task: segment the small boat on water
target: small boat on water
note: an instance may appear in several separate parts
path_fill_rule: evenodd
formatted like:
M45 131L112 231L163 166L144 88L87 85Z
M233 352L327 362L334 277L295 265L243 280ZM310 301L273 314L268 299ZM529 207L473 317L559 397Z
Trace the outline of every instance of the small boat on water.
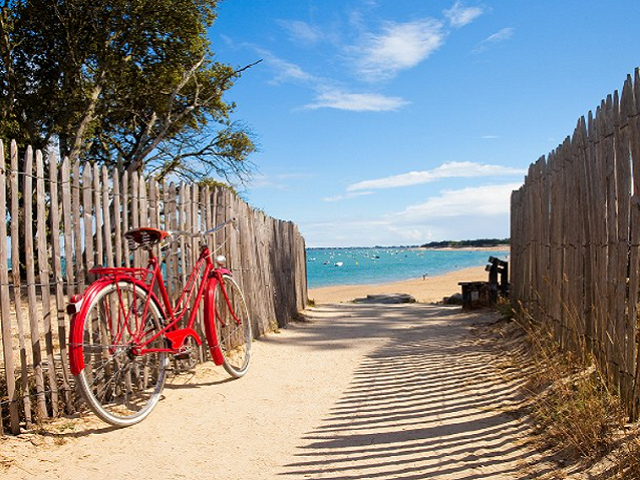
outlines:
M343 266L343 262L336 262L334 265L334 266L341 267Z

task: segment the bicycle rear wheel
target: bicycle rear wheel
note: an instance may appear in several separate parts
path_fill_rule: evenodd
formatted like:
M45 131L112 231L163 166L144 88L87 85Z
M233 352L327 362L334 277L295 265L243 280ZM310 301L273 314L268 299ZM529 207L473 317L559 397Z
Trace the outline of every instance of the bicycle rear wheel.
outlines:
M83 321L83 338L81 348L85 366L76 378L79 388L88 405L97 416L106 422L116 426L128 426L140 422L148 415L158 402L165 382L168 357L166 353L160 352L139 355L134 352L134 341L148 339L160 331L163 317L157 305L152 299L147 302L148 292L131 282L121 281L108 284L99 290L91 302ZM161 335L145 348L165 348L165 337Z
M244 375L248 368L251 356L251 345L252 337L250 317L243 294L236 282L230 275L222 274L222 280L216 285L215 296L215 309L214 320L218 342L223 356L223 367L233 378L238 378Z

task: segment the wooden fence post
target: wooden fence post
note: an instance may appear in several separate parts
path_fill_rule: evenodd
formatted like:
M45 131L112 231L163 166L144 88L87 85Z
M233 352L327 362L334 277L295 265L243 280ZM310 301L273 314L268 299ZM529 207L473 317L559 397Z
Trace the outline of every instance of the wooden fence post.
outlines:
M46 405L41 343L39 321L40 316L37 310L36 284L35 280L34 249L33 218L33 150L29 147L26 152L25 163L24 193L25 245L25 255L28 301L29 317L34 374L36 386L36 402L39 419L44 419L48 417Z
M5 223L0 223L0 245L10 245L12 269L0 268L0 322L3 378L9 401L2 404L5 416L0 415L0 430L18 433L21 420L31 429L34 419L40 420L74 410L75 398L68 366L66 305L70 296L82 291L93 280L87 272L94 266L131 266L131 255L122 235L130 228L147 225L172 230L196 231L210 228L232 217L237 217L237 229L230 228L215 234L213 248L225 256L246 296L256 334L261 334L278 325L285 325L306 302L306 269L304 243L296 226L290 222L277 221L253 209L228 189L185 184L176 185L146 179L138 173L108 172L106 168L77 161L72 164L65 157L59 166L55 154L43 159L42 152L28 148L20 165L16 143L11 142L10 171L0 169L0 215L10 220L10 236ZM173 298L179 293L179 275L184 280L198 253L198 239L182 238L179 250L173 244L166 263L167 285ZM0 249L0 266L9 264L8 249ZM137 251L133 262L137 267L145 260ZM21 259L25 266L26 284L21 278ZM0 141L0 157L4 159L4 146ZM24 244L24 258L20 258L20 246ZM23 287L28 301L23 301Z
M37 233L36 237L38 268L39 273L38 277L40 285L41 308L47 361L47 374L51 399L51 413L55 418L58 414L58 391L56 377L56 363L53 350L53 334L51 318L51 307L48 250L47 220L46 207L47 202L45 194L44 163L41 151L36 151L36 181L37 213Z
M564 347L591 352L613 386L619 389L622 398L633 419L640 415L640 357L637 337L640 290L640 73L637 68L633 77L627 77L620 96L617 91L602 101L595 111L579 119L572 135L547 156L546 167L542 159L531 166L521 190L513 193L511 201L511 274L513 298L538 320L550 322L558 340Z
M16 388L13 340L13 333L11 327L9 284L8 272L7 268L0 268L0 317L2 336L2 346L6 380L10 419L10 431L15 434L19 433L18 397ZM6 213L6 176L4 167L6 163L3 144L0 140L0 159L2 163L0 170L0 265L8 265L8 259L6 247L7 243ZM5 433L1 417L0 418L0 434ZM2 412L0 407L0 417Z
M64 296L64 281L62 269L62 255L60 225L60 218L58 194L61 181L58 180L58 168L56 156L52 155L49 160L50 211L49 220L49 228L51 232L51 254L53 266L53 276L55 287L57 333L60 357L62 390L64 395L66 409L67 413L73 411L73 403L69 381L70 375L66 343L67 331L65 324L65 318L66 308Z

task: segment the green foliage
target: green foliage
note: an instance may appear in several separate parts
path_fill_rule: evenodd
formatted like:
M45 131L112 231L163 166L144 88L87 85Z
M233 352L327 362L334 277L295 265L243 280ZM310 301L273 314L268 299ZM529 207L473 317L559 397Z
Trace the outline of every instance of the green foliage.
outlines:
M474 240L450 241L430 242L420 246L424 248L478 248L495 247L503 245L507 245L510 243L510 239L480 239Z
M216 61L206 34L216 17L217 0L4 0L0 16L0 138L15 138L41 149L55 142L63 154L73 159L84 156L110 166L119 164L129 169L143 168L160 178L173 174L192 180L213 174L224 177L230 174L242 178L251 170L246 158L256 149L246 127L230 120L235 104L224 101L223 96L248 66L240 69Z
M203 188L208 187L212 189L216 188L220 188L227 189L234 193L234 194L239 195L234 187L224 182L219 181L209 177L201 179L197 182L199 187Z
M504 321L510 321L514 319L515 315L515 311L510 302L506 297L500 296L495 306L496 309Z

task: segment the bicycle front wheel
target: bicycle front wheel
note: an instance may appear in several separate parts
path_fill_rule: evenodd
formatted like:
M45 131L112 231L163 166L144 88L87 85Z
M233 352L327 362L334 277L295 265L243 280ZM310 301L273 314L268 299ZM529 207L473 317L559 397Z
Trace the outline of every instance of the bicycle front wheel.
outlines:
M165 352L156 352L140 355L135 348L135 344L150 339L160 331L163 319L160 309L145 289L130 282L120 281L105 285L94 297L83 320L83 338L81 348L85 366L76 378L81 392L88 405L97 416L106 422L116 426L128 426L140 422L148 415L158 402L165 382L168 357ZM165 337L160 335L148 345L147 349L165 349Z
M244 297L240 288L233 278L229 275L224 274L216 286L215 295L215 307L214 320L218 342L223 356L223 367L233 378L238 378L244 375L248 368L251 356L251 347L252 335L250 318Z

